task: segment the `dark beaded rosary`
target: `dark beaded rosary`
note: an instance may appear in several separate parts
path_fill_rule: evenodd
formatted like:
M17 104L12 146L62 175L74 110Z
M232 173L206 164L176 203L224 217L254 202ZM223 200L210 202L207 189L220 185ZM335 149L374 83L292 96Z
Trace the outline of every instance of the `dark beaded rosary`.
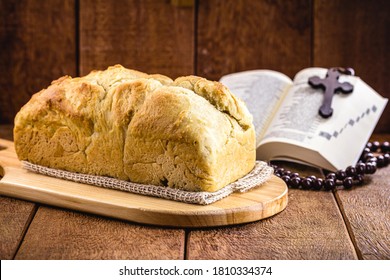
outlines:
M349 189L353 186L363 184L365 174L374 174L378 168L384 167L390 165L390 145L388 141L379 144L378 140L373 142L368 142L358 162L355 166L349 166L344 170L339 170L336 172L331 172L326 175L325 178L318 178L314 176L301 177L299 173L295 173L275 165L271 165L274 169L274 174L279 177L282 178L289 188L313 190L327 190L325 191L333 190L337 188L342 188Z

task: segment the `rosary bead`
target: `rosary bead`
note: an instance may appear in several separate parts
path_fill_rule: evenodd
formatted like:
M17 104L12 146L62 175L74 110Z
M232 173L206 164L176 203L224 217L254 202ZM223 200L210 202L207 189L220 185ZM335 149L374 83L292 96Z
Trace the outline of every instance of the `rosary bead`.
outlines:
M371 152L370 148L366 148L368 147L364 148L363 153L365 153L366 154Z
M354 177L352 176L356 175L356 168L352 166L348 166L346 169L346 175L350 177Z
M290 186L293 188L298 188L300 185L301 181L300 177L295 177L291 179L290 182Z
M316 190L320 190L322 187L324 183L323 179L319 178L317 178L313 183L313 188Z
M326 190L331 190L335 189L336 185L335 181L332 179L326 179L324 182L325 191Z
M385 160L383 155L380 155L376 157L377 161L377 166L380 167L384 167L385 165Z
M280 178L288 185L289 185L291 178L290 180L290 176L286 175L284 175Z
M386 153L382 156L384 156L384 163L386 167L390 162L390 154L388 153Z
M353 181L351 177L347 177L343 180L343 184L344 188L348 189L352 187Z
M364 174L366 169L366 164L362 163L358 163L356 166L356 173L359 174Z
M317 177L313 175L311 175L306 178L310 178L313 182L318 179L317 178Z
M347 176L346 172L342 170L338 170L336 173L336 177L338 180L342 180Z
M360 157L361 160L364 160L365 156L369 153L371 153L371 150L370 149L366 147L366 149L365 147Z
M367 163L366 166L366 174L373 174L375 173L377 168L375 163Z
M286 169L283 173L283 175L291 177L291 171L287 170Z
M368 159L367 162L368 163L370 163L377 162L377 158L375 156L373 157Z
M365 174L372 174L373 166L371 163L367 163L366 166Z
M382 153L385 153L390 152L390 143L386 141L382 143L380 147Z
M375 158L374 157L373 153L370 152L370 153L365 154L364 159L366 161L370 160L371 158Z
M372 142L371 150L372 152L376 152L379 148L380 147L380 143L377 141L373 141L375 142Z
M336 174L334 173L329 173L326 175L326 179L330 179L335 180L336 178Z
M281 177L283 175L284 169L285 168L277 168L276 170L276 174L279 174Z
M292 178L299 177L300 177L300 174L296 172L294 173L292 173L290 177Z
M354 177L354 178L359 186L360 185L362 184L364 180L364 176L361 174L359 174Z
M374 163L373 166L373 170L371 174L374 174L377 170L377 164Z
M301 183L303 189L310 189L312 187L313 181L311 178L304 178Z
M369 141L366 145L366 148L370 149L371 152L372 145L371 141L370 143Z

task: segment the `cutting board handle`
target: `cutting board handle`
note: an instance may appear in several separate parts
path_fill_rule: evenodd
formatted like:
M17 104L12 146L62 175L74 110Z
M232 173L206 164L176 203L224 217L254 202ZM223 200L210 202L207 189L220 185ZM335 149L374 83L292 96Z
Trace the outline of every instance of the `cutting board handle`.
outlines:
M7 172L7 167L19 167L21 164L17 157L15 151L14 144L13 142L8 140L0 139L0 173L3 177L5 172Z
M8 140L0 139L0 152L13 148L13 142Z

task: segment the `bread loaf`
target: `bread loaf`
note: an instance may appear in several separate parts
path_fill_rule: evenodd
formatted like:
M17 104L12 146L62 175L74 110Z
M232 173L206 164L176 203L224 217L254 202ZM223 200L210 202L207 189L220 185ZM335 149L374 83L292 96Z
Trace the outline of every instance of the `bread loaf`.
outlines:
M93 71L86 76L77 78L66 76L52 82L50 86L33 95L30 101L20 110L15 119L14 135L15 149L20 160L53 168L82 173L112 177L139 183L159 185L191 191L215 191L245 175L255 166L255 135L251 116L244 104L239 100L222 84L194 76L181 77L174 80L162 75L150 75L115 65L104 71Z

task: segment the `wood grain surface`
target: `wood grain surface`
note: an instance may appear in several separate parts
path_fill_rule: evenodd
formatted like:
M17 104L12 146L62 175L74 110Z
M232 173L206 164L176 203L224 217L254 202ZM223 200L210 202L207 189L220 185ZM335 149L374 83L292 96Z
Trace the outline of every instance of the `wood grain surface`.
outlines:
M347 225L350 229L353 240L356 244L358 254L361 259L390 259L390 203L389 170L378 170L366 184L360 187L349 190L340 190L335 193L341 209L347 219Z
M34 215L37 209L37 205L34 203L8 197L0 196L0 259L12 259L15 255ZM9 140L13 140L12 130L14 125L0 125L0 138ZM3 170L0 165L0 181L3 175ZM6 148L0 145L0 150Z
M119 63L126 67L149 73L159 73L174 77L192 74L194 69L194 9L190 7L180 7L171 5L169 1L159 0L149 0L145 1L129 0L111 1L101 0L97 1L91 0L80 0L80 73L84 75L95 69L104 69L111 65Z
M311 0L279 1L255 1L247 0L241 1L227 0L212 0L208 1L199 1L197 36L197 74L206 78L218 80L222 75L234 72L253 69L268 69L280 71L292 77L300 70L311 65Z
M367 182L363 186L349 190L336 191L336 198L350 232L352 240L355 244L360 259L367 259L390 260L390 191L390 166L380 169L373 175L369 176ZM371 136L370 141L379 141L381 142L390 140L390 134L376 134Z
M289 204L286 210L272 218L245 225L226 228L196 230L189 232L187 252L188 259L357 259L356 253L332 192L304 191L289 189ZM322 175L318 170L301 166L294 168L289 164L283 163L283 167L298 171L303 175L309 174Z
M285 211L274 217L263 221L246 225L219 229L194 230L189 233L187 255L189 259L353 259L357 258L354 248L340 214L332 193L303 191L299 190L290 190L289 199L289 205Z
M390 45L389 22L390 1L382 0L373 2L349 0L342 1L334 0L320 0L314 2L314 34L313 63L317 66L328 67L341 66L354 68L357 75L384 97L390 98L390 87L388 81L387 73L389 67L390 55L388 46ZM375 132L389 132L390 126L390 106L387 106L377 127Z
M14 258L17 251L27 229L36 211L36 207L34 203L2 196L0 196L0 259L4 260Z
M184 254L185 234L184 230L143 226L111 219L107 219L92 215L83 214L76 212L41 206L35 216L16 256L16 259L184 259Z
M51 81L56 79L66 74L75 76L76 72L75 0L63 1L59 0L47 1L21 0L23 1L0 1L0 102L0 123L12 123L15 115L20 108L30 99L31 95L50 85Z

